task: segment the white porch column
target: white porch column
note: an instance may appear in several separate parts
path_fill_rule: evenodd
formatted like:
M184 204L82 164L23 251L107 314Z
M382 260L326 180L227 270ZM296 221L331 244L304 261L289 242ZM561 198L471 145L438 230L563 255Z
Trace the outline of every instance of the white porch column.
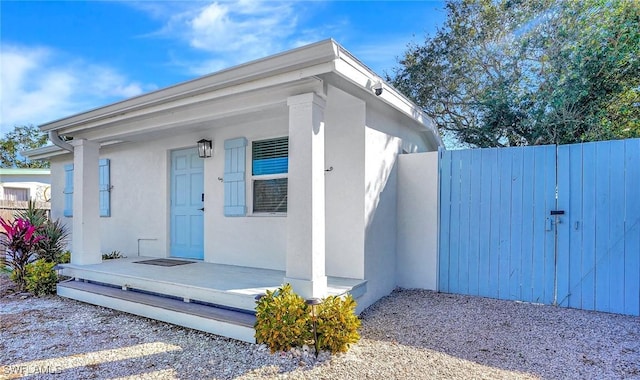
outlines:
M313 92L288 98L289 114L289 148L287 224L288 228L285 282L290 283L295 291L304 298L316 297L320 298L326 296L327 288L327 279L325 273L325 233L324 128L324 116L325 100Z
M74 147L73 189L73 211L72 224L73 228L72 239L72 250L71 263L81 265L101 263L100 239L99 194L99 144L83 139L78 139L71 142Z

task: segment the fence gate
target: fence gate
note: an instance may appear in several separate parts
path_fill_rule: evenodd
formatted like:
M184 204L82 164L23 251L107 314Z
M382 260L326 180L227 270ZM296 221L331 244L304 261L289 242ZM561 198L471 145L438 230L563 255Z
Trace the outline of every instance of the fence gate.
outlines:
M640 138L603 142L555 146L543 146L442 151L440 157L440 239L438 283L439 291L558 305L568 307L636 315L640 315Z

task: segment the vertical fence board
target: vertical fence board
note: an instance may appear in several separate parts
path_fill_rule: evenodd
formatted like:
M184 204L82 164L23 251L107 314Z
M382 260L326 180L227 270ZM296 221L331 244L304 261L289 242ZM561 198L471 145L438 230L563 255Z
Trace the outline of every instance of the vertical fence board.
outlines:
M609 224L609 259L608 263L600 263L607 266L609 270L609 279L608 294L604 294L603 297L608 297L609 303L609 309L604 311L619 313L624 312L624 215L625 208L624 201L625 190L624 181L624 168L625 142L621 140L605 142L610 146L609 181L609 193L610 201L608 226Z
M502 223L501 219L500 208L495 206L500 204L501 196L501 174L499 164L499 150L495 148L487 150L487 158L490 163L491 177L491 196L490 194L491 203L490 236L490 249L487 253L489 256L489 267L488 280L489 292L488 296L495 298L499 298L499 257L500 235L500 227Z
M521 230L522 234L521 249L520 248L521 256L520 264L521 270L521 300L529 302L533 302L533 270L534 252L533 248L534 236L534 195L535 173L534 147L529 147L524 150L523 161L522 192L522 226Z
M491 222L493 209L491 200L492 190L492 181L493 177L492 170L492 165L495 161L495 149L483 149L477 151L481 154L480 159L481 166L480 173L480 184L478 188L480 195L480 202L478 244L478 295L487 297L491 296L490 289L490 279L492 274L491 267Z
M589 310L595 310L595 297L596 275L595 269L596 259L596 225L597 221L596 208L596 145L595 143L583 144L582 151L583 151L582 186L582 200L583 198L581 227L582 237L582 254L580 276L579 280L580 284L580 292L582 297L581 304L581 308Z
M544 294L542 303L549 304L554 303L555 261L555 230L557 226L553 225L550 231L544 234L544 282L540 285L545 289L541 292ZM549 146L544 151L545 158L544 161L544 191L545 213L546 218L550 216L550 211L556 208L555 194L556 186L555 178L556 172L556 153L555 146Z
M498 282L498 290L499 298L504 299L509 299L510 258L510 251L511 229L510 219L511 213L511 165L513 149L504 149L499 156L499 169L501 174L500 183L500 212L499 210L500 219L498 259L499 263Z
M625 261L624 276L625 280L624 297L624 314L640 315L640 139L626 140L624 166L625 164L625 223L624 227L625 235Z
M596 255L595 270L596 274L595 291L595 310L609 310L609 299L604 294L608 294L609 278L609 271L606 264L609 259L609 225L608 227L610 205L609 190L609 174L608 170L610 163L610 146L605 144L596 144L596 200L595 204L596 210L596 249L595 251Z
M577 308L581 308L582 302L582 263L584 250L582 244L582 232L584 228L583 211L583 172L584 168L582 159L583 145L568 145L570 163L568 176L570 180L568 194L562 193L561 197L568 197L569 199L563 201L563 204L568 203L568 222L564 227L568 230L566 234L569 246L569 266L566 273L567 277L566 281L568 285L568 292L565 302L563 294L559 297L561 306L567 306ZM559 270L559 275L565 274Z
M550 226L547 222L548 216L548 210L546 202L547 195L545 194L547 185L546 172L546 152L545 147L534 148L534 170L533 174L534 180L533 184L534 188L533 217L534 221L533 228L533 237L532 278L533 285L532 292L532 302L541 303L546 303L545 291L545 265L546 235L552 233Z
M473 295L479 295L480 262L479 255L479 241L482 231L481 227L483 224L480 216L482 205L481 199L483 194L489 190L481 187L482 169L482 152L479 148L471 151L470 164L470 183L469 192L470 190L469 235L468 275L469 279L468 282L469 286L468 290L468 294Z
M451 292L458 293L460 290L459 269L460 263L460 252L459 248L460 244L459 238L460 234L460 226L459 228L460 214L461 182L460 181L461 174L460 161L460 151L453 151L451 154L451 163L452 167L451 172L452 183L451 198L451 215L450 226L451 224L450 250L449 261L450 259L449 280L449 288Z
M559 146L557 152L557 180L558 202L558 210L565 210L565 214L555 218L558 237L556 257L556 266L557 302L559 306L567 306L570 292L569 287L570 280L568 275L570 258L569 219L573 212L570 206L569 202L571 191L571 179L575 173L570 169L572 169L570 157L570 146Z
M521 300L521 276L522 254L522 228L523 218L522 211L523 205L522 198L523 156L524 148L512 148L511 173L510 181L511 185L511 211L508 224L510 225L509 254L509 293L508 298L514 300Z
M449 292L449 277L450 263L449 259L450 255L450 242L451 230L450 226L451 214L451 188L452 184L451 171L451 151L441 151L439 160L440 190L439 203L440 216L439 221L440 227L438 263L438 290L445 292Z
M470 182L471 154L472 150L458 150L459 157L460 169L459 175L460 177L460 188L459 217L458 221L459 229L458 242L459 246L458 265L458 291L469 294L469 255L470 225L471 191Z

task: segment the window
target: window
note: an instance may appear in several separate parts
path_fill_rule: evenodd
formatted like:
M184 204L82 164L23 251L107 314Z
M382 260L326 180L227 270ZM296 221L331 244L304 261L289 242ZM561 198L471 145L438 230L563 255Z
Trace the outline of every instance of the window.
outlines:
M256 141L252 142L252 169L253 213L287 213L287 193L288 181L287 177L288 169L288 137L281 137L272 139Z
M30 200L29 189L25 188L18 188L4 187L4 199L10 201L26 201Z

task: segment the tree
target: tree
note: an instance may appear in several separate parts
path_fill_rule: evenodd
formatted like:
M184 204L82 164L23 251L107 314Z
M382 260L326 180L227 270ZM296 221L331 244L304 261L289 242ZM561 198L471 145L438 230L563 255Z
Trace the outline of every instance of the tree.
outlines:
M451 0L446 3L447 17L444 27L422 45L410 45L391 80L394 85L421 106L445 134L456 138L464 144L481 147L579 142L640 136L640 3L633 0L593 0L556 2L552 0Z
M15 126L13 131L7 133L4 137L0 139L0 167L5 168L48 168L50 163L41 161L32 161L20 156L20 152L41 147L46 145L48 140L47 135L41 132L34 125L27 125L23 126Z

